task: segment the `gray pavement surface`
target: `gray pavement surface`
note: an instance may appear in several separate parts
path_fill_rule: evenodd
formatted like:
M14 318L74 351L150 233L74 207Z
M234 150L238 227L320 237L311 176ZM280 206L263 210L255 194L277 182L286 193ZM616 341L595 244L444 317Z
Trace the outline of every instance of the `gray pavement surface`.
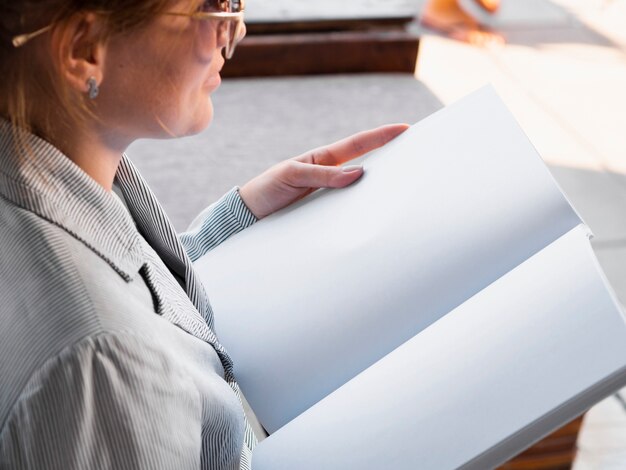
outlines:
M327 76L300 78L226 80L214 95L215 120L203 134L188 138L166 141L140 141L131 146L128 152L154 190L178 230L183 230L201 210L235 185L241 185L279 161L296 156L310 149L333 142L356 132L388 123L401 122L414 123L438 109L443 105L423 84L409 75L360 75L356 76Z

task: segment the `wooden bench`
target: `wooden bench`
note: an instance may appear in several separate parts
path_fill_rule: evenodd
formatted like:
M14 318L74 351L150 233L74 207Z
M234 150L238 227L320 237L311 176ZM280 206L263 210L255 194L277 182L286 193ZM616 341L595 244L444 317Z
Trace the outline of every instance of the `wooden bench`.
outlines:
M266 1L255 0L248 9L246 20L248 34L238 47L235 55L224 67L222 75L228 77L268 76L380 72L415 73L419 43L418 35L409 27L416 13L412 2L404 0L386 0L382 6L367 0L355 0L351 2L331 2L327 0L319 0L315 2L296 2L285 0Z
M576 454L576 444L579 431L582 423L583 417L581 416L548 436L499 468L499 470L570 470Z

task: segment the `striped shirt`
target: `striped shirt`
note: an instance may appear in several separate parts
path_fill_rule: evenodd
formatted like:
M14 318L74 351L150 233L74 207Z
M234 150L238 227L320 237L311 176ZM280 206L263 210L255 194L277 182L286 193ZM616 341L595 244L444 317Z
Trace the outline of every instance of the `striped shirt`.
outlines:
M0 398L0 469L250 469L251 453L256 441L243 412L231 360L214 333L213 314L205 292L193 270L192 261L256 221L235 188L199 216L189 232L178 236L150 189L127 157L123 156L114 181L124 203L114 194L106 191L52 145L35 136L27 136L29 152L21 157L15 153L10 124L0 119Z

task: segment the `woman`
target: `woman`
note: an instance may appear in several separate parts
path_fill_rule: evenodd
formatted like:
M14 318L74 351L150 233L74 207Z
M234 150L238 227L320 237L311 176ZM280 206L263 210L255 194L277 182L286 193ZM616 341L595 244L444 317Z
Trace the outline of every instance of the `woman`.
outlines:
M240 188L235 188L201 214L191 231L178 237L152 193L124 152L135 139L176 137L201 132L212 119L211 93L220 85L219 70L244 33L241 0L47 0L19 2L0 0L0 76L0 287L2 327L0 333L0 469L30 468L89 469L99 468L220 469L248 468L255 440L242 411L232 362L213 331L213 317L206 295L196 277L191 262L233 234L320 187L345 187L362 175L360 166L337 166L382 145L404 131L406 125L392 125L369 131L281 163Z

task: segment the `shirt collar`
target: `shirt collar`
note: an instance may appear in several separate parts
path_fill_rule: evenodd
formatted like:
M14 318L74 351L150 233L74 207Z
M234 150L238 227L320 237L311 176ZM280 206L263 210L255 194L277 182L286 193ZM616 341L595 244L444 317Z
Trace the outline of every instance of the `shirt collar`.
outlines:
M130 215L117 200L53 145L32 134L23 135L27 150L25 155L16 153L12 124L0 118L0 194L15 204L34 213L60 227L87 246L107 262L127 281L132 280L144 263L139 234Z

